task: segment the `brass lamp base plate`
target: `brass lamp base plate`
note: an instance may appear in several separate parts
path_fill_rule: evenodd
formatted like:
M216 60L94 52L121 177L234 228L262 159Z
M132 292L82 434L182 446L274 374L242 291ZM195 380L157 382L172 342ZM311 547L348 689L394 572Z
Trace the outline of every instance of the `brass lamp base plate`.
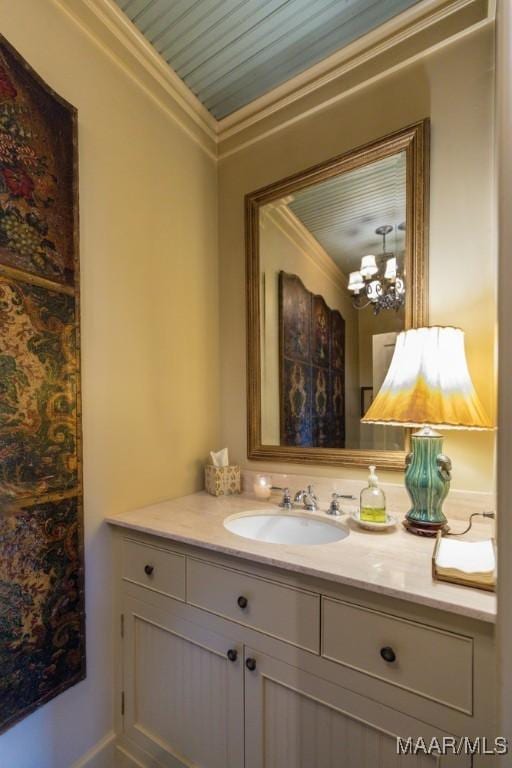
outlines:
M449 526L445 523L427 523L413 522L405 518L402 522L405 529L410 533L421 536L428 537L436 537L439 530L444 534L449 531Z

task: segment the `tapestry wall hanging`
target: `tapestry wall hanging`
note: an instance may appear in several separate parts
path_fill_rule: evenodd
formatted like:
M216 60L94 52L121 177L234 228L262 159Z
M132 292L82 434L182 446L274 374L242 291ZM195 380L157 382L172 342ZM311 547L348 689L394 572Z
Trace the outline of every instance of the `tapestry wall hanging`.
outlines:
M298 276L279 272L280 360L280 444L287 446L345 448L345 385L344 380L345 350L345 322L339 311L330 309L323 298L308 291Z
M0 731L8 727L39 706L85 677L85 656L79 342L79 296L76 111L51 90L0 35Z

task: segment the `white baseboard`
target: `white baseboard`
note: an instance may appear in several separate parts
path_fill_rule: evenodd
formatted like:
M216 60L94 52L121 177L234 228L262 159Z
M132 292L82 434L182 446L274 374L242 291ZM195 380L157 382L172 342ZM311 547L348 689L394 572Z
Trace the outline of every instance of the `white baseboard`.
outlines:
M147 768L146 763L140 761L129 753L124 746L119 745L116 734L111 730L106 736L83 755L78 761L74 762L70 768Z
M146 768L146 762L141 762L132 755L128 753L124 747L120 745L117 745L115 751L115 757L114 759L113 768Z
M122 734L118 737L116 748L118 755L118 762L114 763L115 768L193 768L193 764L187 761L183 762L170 752L165 744L161 743L138 726L133 734L136 738L129 738L126 734Z
M115 731L110 731L96 744L81 757L78 761L74 762L70 768L115 768L116 764L115 748L116 736Z
M90 749L77 761L72 764L69 768L187 768L173 756L167 753L160 753L160 759L145 750L137 744L121 736L119 737L111 730L104 738Z

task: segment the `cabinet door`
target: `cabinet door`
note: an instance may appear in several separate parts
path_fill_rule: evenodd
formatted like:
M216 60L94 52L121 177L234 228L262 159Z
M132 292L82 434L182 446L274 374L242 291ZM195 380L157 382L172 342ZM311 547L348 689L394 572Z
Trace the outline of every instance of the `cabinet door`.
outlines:
M188 620L185 607L169 601L169 608L161 609L126 596L123 606L125 631L123 648L124 724L125 736L154 757L160 764L174 768L193 765L203 768L243 768L243 650L233 639L222 636Z
M404 756L397 754L397 737L421 737L429 742L434 736L439 739L448 735L418 721L353 692L252 649L245 648L245 687L246 695L245 726L246 742L245 746L246 768L354 768L429 768L470 765L470 759L465 757L449 758L420 754Z

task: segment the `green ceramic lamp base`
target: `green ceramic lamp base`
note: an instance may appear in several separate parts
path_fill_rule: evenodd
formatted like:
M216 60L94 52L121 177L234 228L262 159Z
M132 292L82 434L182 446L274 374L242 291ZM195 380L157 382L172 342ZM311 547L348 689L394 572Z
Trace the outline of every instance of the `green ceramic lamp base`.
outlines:
M442 510L442 505L449 491L451 476L451 460L442 453L443 437L429 427L425 427L412 435L412 452L408 455L406 463L405 484L413 505L404 521L404 526L409 532L425 536L436 536L439 530L447 531L447 520Z

